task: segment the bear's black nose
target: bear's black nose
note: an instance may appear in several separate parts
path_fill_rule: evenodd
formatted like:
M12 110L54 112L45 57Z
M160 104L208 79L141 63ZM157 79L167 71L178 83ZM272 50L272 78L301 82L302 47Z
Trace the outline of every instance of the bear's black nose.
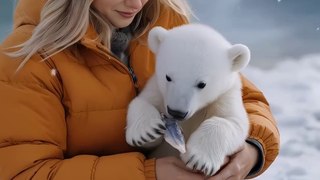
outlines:
M172 118L179 119L184 119L188 113L189 112L183 112L176 110L171 109L168 105L167 108L167 110L170 115L174 117Z

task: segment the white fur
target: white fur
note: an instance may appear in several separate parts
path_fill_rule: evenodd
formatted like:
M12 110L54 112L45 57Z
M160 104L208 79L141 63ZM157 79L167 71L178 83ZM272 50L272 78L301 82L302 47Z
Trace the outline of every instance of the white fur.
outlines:
M203 25L195 24L189 24L169 30L158 27L154 28L149 34L149 46L156 56L156 72L151 78L142 92L130 104L127 119L126 141L131 145L137 145L132 142L140 142L138 146L145 147L156 147L151 155L155 157L171 155L176 152L162 140L161 130L159 126L164 124L160 116L160 111L169 116L167 106L172 109L187 113L186 120L180 121L185 135L187 152L180 155L182 159L189 168L203 171L207 175L213 175L219 170L225 157L232 154L242 146L248 133L248 118L242 102L241 83L239 75L239 71L249 64L250 52L246 46L238 44L233 46L222 36L217 32L211 28ZM202 82L207 85L201 90L197 87ZM170 77L171 81L169 83L166 76Z

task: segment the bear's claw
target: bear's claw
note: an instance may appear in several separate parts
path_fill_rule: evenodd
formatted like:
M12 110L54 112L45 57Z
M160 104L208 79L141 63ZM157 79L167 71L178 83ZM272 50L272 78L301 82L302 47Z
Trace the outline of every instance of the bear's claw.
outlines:
M160 137L162 137L165 132L165 126L159 123L154 127L140 127L138 131L137 129L134 134L131 135L133 136L129 136L131 140L127 141L129 144L133 146L140 147L148 143L150 143L154 141ZM137 133L139 132L140 134ZM145 130L142 130L143 129Z
M201 161L194 160L195 158L194 154L188 161L186 164L188 168L192 167L191 169L195 170L196 171L200 171L206 175L206 176L210 176L214 175L214 174L217 170L216 171L214 167L212 167L210 168L205 162L201 162Z
M204 175L208 176L212 176L213 175L218 171L221 166L223 162L220 163L220 160L214 158L210 152L200 152L200 150L204 151L204 148L197 148L194 146L189 147L188 149L187 147L187 152L183 154L181 154L181 158L185 163L187 167L193 170L198 171L200 171L205 174Z

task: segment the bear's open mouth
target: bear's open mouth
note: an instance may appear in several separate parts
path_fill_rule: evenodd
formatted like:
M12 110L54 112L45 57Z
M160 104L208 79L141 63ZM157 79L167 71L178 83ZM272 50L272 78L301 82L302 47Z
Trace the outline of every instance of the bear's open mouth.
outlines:
M167 107L167 114L171 116L173 118L180 121L185 119L187 117L188 113L188 110L187 112L179 110L173 109L168 106Z
M161 114L161 118L162 120L166 119L170 119L176 121L180 121L181 122L188 119L187 116L188 118L187 114L185 118L180 118L174 117L171 115L167 113L159 113Z

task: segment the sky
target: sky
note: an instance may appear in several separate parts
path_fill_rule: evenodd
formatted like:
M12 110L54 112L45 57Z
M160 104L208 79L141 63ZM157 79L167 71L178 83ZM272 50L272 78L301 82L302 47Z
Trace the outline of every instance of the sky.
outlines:
M273 64L286 58L298 59L305 55L320 52L320 0L188 0L199 20L193 20L201 23L208 24L216 29L233 43L241 43L246 45L250 48L252 55L252 60L250 64L266 68L273 66ZM0 0L0 41L11 31L12 8L13 0Z

